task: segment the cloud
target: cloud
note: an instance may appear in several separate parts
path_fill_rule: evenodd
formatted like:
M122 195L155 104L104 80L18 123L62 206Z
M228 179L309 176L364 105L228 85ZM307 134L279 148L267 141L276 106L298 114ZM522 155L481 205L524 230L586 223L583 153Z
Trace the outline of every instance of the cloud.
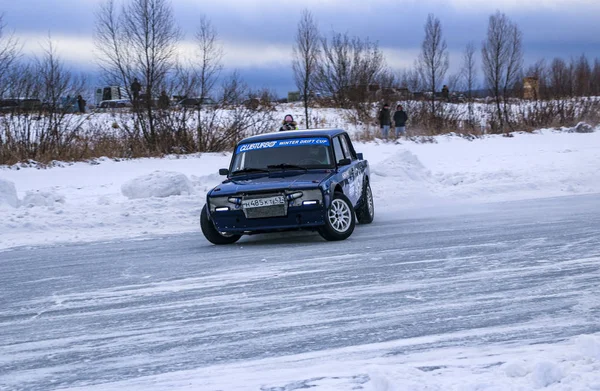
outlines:
M597 21L600 10L600 0L405 0L396 2L387 0L252 0L222 0L215 2L192 0L172 0L177 26L186 34L179 50L188 57L195 50L192 38L201 15L205 14L214 24L224 45L225 51L224 64L229 69L238 68L258 82L263 76L265 83L292 83L291 70L291 52L297 23L303 8L311 10L323 34L329 34L333 30L377 41L384 52L389 65L395 68L411 67L418 53L423 36L423 25L428 13L433 12L441 19L444 35L451 52L451 68L454 72L460 64L460 54L467 42L472 41L479 45L485 36L489 15L499 9L520 25L524 33L525 54L528 61L557 56L568 58L584 52L592 57L600 56L600 25ZM103 0L64 0L58 1L21 0L8 2L2 7L8 27L24 40L26 52L41 54L41 44L50 32L63 59L74 67L95 71L94 47L92 37L94 26L94 12Z
M291 45L272 44L268 42L260 42L224 41L222 43L224 50L223 65L227 68L249 68L291 66ZM23 49L26 55L41 56L48 46L48 40L51 40L57 55L64 61L74 66L88 66L96 61L93 38L89 36L76 36L59 34L50 36L42 34L20 34L16 36L23 45ZM178 46L178 52L182 58L193 60L198 48L193 41L182 41Z
M499 10L506 12L519 11L551 11L557 11L573 9L600 9L599 4L597 0L448 0L453 7L463 10L472 11L478 13Z

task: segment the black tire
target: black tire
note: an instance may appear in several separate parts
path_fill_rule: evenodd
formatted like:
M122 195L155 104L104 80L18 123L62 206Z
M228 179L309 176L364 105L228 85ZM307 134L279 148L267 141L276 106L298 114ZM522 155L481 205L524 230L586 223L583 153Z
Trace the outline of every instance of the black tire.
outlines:
M226 235L221 233L217 230L212 222L209 218L207 209L208 205L205 205L202 210L201 214L200 223L202 231L207 240L212 243L217 245L221 245L232 244L238 241L241 237L241 235L234 235L236 234Z
M357 219L360 224L369 224L373 222L375 213L374 209L374 205L373 198L369 182L365 182L363 189L361 205L356 209L356 213Z
M319 234L325 239L329 241L337 241L347 239L353 232L356 224L355 217L355 211L349 199L342 193L336 192L326 212L325 221L325 225L319 229Z

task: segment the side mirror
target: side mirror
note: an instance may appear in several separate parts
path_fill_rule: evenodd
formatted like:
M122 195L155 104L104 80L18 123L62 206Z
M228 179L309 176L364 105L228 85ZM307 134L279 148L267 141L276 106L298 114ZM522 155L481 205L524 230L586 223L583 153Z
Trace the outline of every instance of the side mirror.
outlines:
M226 176L230 175L229 174L229 170L224 168L220 169L219 170L219 175Z
M364 160L363 154L362 153L358 153L356 154L358 159L360 160Z
M346 166L351 164L351 160L348 158L343 158L345 159L341 159L338 163L338 166Z

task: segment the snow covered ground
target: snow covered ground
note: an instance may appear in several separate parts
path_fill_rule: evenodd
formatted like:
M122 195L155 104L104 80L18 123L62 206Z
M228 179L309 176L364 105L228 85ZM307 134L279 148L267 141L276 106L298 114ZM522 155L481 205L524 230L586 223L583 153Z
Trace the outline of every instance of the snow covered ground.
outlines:
M230 154L208 154L122 161L103 159L90 163L60 164L50 169L0 167L0 390L157 391L192 390L278 391L315 390L415 391L600 390L600 132L581 134L547 130L508 138L493 136L471 141L446 135L426 144L412 142L356 144L371 164L377 218L372 226L359 226L347 242L325 243L314 233L245 237L235 246L213 247L201 236L198 221L206 192L222 179L215 172L228 165Z
M64 164L60 167L41 169L29 167L18 169L0 168L0 250L16 246L99 240L173 233L194 232L199 231L199 216L206 192L223 178L216 174L219 168L228 167L230 154L202 154L159 159L142 159L123 161L100 159L93 163ZM437 144L420 144L405 140L400 144L369 143L355 145L369 161L373 172L373 190L378 212L383 213L398 211L406 215L430 207L466 208L475 203L594 193L600 192L600 132L585 134L555 132L548 130L534 134L518 134L513 138L492 136L471 141L458 137L444 136L436 138Z
M482 205L471 208L468 213L454 211L417 218L381 213L371 226L359 226L345 242L325 242L315 233L250 237L232 246L213 247L194 233L146 239L13 250L0 253L0 389L15 391L75 390L80 391L230 391L358 390L369 391L532 391L600 390L600 195L582 195Z

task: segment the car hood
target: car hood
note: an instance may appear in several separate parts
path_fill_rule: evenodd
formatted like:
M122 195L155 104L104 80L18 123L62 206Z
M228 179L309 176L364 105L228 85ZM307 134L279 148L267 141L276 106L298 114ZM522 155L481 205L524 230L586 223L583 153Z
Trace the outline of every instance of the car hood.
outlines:
M261 192L265 191L288 190L317 188L322 181L333 175L332 170L326 171L308 172L299 174L288 172L279 172L261 176L246 176L227 180L215 188L210 194L210 196L226 196L240 193Z

